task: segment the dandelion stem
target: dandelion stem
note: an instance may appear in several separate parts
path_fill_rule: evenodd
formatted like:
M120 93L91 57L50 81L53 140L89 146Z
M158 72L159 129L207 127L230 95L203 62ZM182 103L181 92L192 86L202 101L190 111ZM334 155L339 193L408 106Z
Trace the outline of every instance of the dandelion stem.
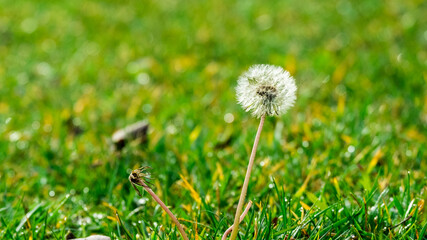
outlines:
M257 131L252 150L249 161L245 178L240 197L236 212L233 227L234 225L232 232L230 240L235 240L237 236L238 232L239 223L239 218L241 214L246 195L249 182L252 169L254 162L255 157L258 144L260 139L260 135L263 127L265 118L265 114L261 116L260 123Z
M243 221L244 218L247 214L249 210L252 205L252 201L249 201L249 202L246 207L244 211L240 217L239 222ZM226 239L229 234L233 229L234 225L233 225L229 227L224 233L221 239L222 240L226 240Z
M184 240L188 240L188 238L182 226L174 215L168 208L161 200L151 189L152 188L148 187L145 183L140 185L153 197L153 198L163 209L170 217L177 227L182 236Z

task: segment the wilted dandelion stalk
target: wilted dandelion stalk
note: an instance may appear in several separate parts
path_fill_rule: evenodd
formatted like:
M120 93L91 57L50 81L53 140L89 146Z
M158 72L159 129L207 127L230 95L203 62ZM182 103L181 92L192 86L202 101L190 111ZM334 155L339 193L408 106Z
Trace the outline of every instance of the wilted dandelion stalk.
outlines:
M148 167L142 167L140 168L132 171L132 172L129 177L129 180L136 191L137 191L138 195L142 197L142 195L138 188L137 189L136 185L143 187L152 197L162 208L170 217L177 227L179 231L183 238L183 239L188 240L188 238L182 226L179 222L178 220L168 208L161 200L152 190L147 184L150 179L150 174L148 171Z
M254 116L260 118L260 122L250 157L243 186L238 204L232 229L231 240L235 240L237 238L240 217L245 199L258 144L260 139L260 135L264 124L265 117L268 115L280 115L285 113L294 104L296 97L295 93L297 88L294 80L289 73L280 67L269 65L254 65L246 72L241 75L238 80L238 85L236 89L238 102L244 107L246 111L250 111Z

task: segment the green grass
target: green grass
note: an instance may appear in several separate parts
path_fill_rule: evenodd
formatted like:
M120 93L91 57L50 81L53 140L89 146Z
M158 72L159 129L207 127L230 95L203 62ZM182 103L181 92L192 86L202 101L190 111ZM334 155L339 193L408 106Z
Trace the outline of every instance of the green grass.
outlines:
M141 201L127 179L131 169L147 165L152 166L154 189L183 223L192 239L218 239L232 222L258 121L237 106L234 89L237 77L252 64L265 63L283 66L296 78L298 89L297 105L284 117L266 119L248 193L255 204L241 226L240 239L314 239L424 239L427 231L424 202L427 197L426 185L427 87L427 22L425 1L340 0L336 1L293 0L276 2L256 1L72 1L0 1L0 239L63 239L71 231L77 238L96 233L110 236L114 239L181 239L171 222L146 194ZM129 144L119 153L112 150L111 135L116 129L146 118L151 123L147 145ZM233 113L234 121L230 123L223 121L226 113Z

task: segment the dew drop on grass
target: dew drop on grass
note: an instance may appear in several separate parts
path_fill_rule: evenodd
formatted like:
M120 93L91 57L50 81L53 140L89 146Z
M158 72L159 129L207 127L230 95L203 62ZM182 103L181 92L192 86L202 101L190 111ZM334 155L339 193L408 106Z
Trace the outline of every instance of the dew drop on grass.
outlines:
M87 187L86 186L83 190L83 193L87 194L89 192L89 188Z
M307 141L303 141L302 143L303 147L307 148L309 146L309 142Z
M42 177L40 180L40 184L42 185L46 185L47 181L47 178L46 177Z
M55 193L52 189L50 192L49 190L49 195L50 197L54 197L55 195Z
M103 219L104 217L104 215L100 213L94 213L93 216L95 219Z
M148 199L146 198L140 198L137 203L140 205L142 205L146 204L146 203Z
M19 140L21 137L21 133L17 131L12 132L9 136L9 140L12 142L15 142Z
M173 135L177 133L177 128L173 125L171 124L166 127L166 132L169 134Z
M234 120L234 115L231 113L226 113L224 116L224 121L227 123L232 123Z
M368 132L370 132L368 128L366 128L366 127L362 129L362 135L366 135L370 133Z
M53 73L53 69L49 63L45 62L41 62L36 65L36 70L37 74L38 74L45 77L52 77Z

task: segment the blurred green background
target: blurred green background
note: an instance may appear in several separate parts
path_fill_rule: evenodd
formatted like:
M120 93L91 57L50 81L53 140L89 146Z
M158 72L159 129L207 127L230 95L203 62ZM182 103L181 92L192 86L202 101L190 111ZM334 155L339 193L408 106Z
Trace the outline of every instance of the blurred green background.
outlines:
M0 215L2 219L0 237L21 239L62 238L70 231L77 236L99 233L112 236L124 235L126 228L134 236L141 221L148 226L154 222L171 227L148 197L140 200L126 179L132 169L145 165L152 166L156 191L192 231L190 235L210 239L214 230L193 223L213 224L208 212L216 212L225 222L215 227L222 233L232 219L258 122L237 105L234 89L238 76L251 65L263 63L283 66L296 78L298 97L295 107L285 116L267 119L262 136L248 198L258 203L257 213L263 204L282 201L273 193L272 180L295 200L290 207L299 217L301 205L314 206L316 197L326 206L343 201L348 205L358 206L350 195L361 197L373 188L390 211L387 223L391 226L405 219L401 209L417 207L421 214L425 211L422 206L426 198L427 74L427 2L422 0L408 1L350 0L328 1L299 0L275 1L181 1L173 0L151 1L47 1L0 0ZM148 144L129 143L120 153L112 149L112 132L143 119L150 121ZM128 227L117 231L115 209ZM426 218L422 216L414 220L418 235ZM160 238L173 239L167 229L160 229ZM34 210L27 223L20 224L25 213ZM192 190L198 192L205 205ZM281 215L273 209L272 216Z

